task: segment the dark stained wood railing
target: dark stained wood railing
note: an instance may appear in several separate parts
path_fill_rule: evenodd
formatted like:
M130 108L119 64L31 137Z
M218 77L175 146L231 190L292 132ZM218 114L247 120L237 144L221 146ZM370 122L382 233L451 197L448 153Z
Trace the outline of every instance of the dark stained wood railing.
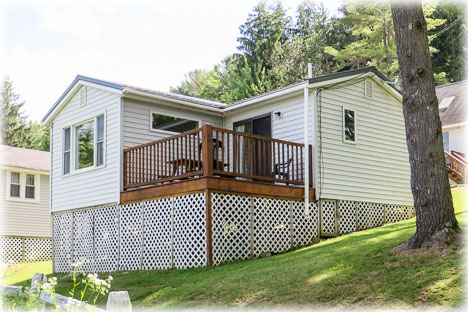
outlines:
M458 157L454 155L452 155L446 151L444 151L446 162L447 168L451 171L458 175L461 183L465 183L466 179L466 168L468 164L460 157Z
M125 149L123 155L124 189L134 188L185 179L197 176L219 176L258 181L299 185L304 185L305 175L304 144L291 142L214 127L207 124L201 128L145 144ZM312 149L309 145L310 178L312 176Z

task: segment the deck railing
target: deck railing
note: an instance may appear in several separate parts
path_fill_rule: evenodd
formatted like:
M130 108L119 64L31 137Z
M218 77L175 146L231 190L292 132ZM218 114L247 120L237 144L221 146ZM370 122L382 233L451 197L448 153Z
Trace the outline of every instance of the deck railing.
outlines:
M464 182L466 178L466 168L468 164L461 158L451 154L444 150L447 168L456 173Z
M133 188L180 180L198 176L219 176L258 181L299 185L304 185L305 175L304 144L291 142L214 127L208 124L200 128L163 139L134 147L125 149L123 153L124 189ZM309 145L310 176L312 177L312 149Z

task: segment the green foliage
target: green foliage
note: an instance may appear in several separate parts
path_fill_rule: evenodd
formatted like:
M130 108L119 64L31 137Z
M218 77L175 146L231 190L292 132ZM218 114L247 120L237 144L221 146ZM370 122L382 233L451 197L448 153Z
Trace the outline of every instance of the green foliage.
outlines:
M24 101L20 101L20 95L15 92L12 80L7 75L2 82L1 91L1 101L2 110L1 127L2 129L1 144L18 147L41 150L45 151L49 151L49 142L50 132L49 127L43 126L35 122L28 121L22 109L24 105Z
M312 63L314 75L321 75L339 71L374 66L390 79L396 79L399 71L390 5L388 1L364 2L346 1L341 10L342 16L331 18L323 5L305 1L297 7L295 18L290 17L280 3L268 6L264 1L256 5L244 24L240 26L239 52L227 57L210 71L195 70L186 75L185 79L178 87L170 88L172 92L229 103L234 102L294 83L302 81L307 78L307 63ZM462 79L465 66L463 39L467 25L460 5L430 2L426 2L423 8L429 32L430 49L434 56L433 66L437 84L443 84Z
M22 110L24 102L20 101L20 96L14 91L13 83L7 75L2 82L1 96L2 102L2 109L2 144L14 146L21 146L24 142L24 132L26 128L26 118Z
M466 62L465 56L467 52L467 48L465 47L463 38L466 38L468 25L464 11L465 7L462 3L452 2L450 3L441 3L437 6L432 14L434 18L445 20L445 22L429 31L429 34L432 38L432 45L434 49L432 61L433 71L439 73L444 73L445 80L435 78L438 85L458 81L463 80L465 76Z

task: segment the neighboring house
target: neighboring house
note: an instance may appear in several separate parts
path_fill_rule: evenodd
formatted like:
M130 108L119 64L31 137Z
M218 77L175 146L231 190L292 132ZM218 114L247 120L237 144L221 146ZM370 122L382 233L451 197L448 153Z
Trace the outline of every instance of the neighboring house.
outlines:
M466 123L468 115L466 111L467 103L467 98L466 93L468 86L468 81L463 81L435 87L439 103L439 112L441 120L444 140L444 149L450 153L455 152L465 157L467 150L467 146Z
M400 94L383 75L371 67L312 78L303 82L232 104L227 104L120 84L82 76L77 77L44 117L43 122L51 127L51 210L54 222L54 270L60 272L69 271L71 262L86 258L85 270L90 271L192 267L258 256L264 253L285 251L295 246L307 245L321 236L334 236L415 216L410 186L410 174Z
M5 263L9 261L24 262L51 260L51 239L52 233L51 218L49 208L49 198L50 194L49 183L49 169L50 165L49 152L0 145L0 194L1 208L0 243L2 251L0 255L0 262Z
M446 159L449 172L449 177L456 183L466 183L466 167L468 164L466 157L468 140L466 124L467 122L467 99L466 92L468 85L467 80L436 87L436 92L439 104L439 114L441 119L444 145L444 149L446 152Z

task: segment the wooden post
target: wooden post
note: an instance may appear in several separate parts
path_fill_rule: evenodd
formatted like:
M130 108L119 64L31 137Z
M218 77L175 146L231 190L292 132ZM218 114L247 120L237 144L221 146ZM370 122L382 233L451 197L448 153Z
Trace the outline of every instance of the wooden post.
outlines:
M203 162L203 176L207 177L208 176L213 176L213 130L211 125L209 124L204 124L202 130L202 140Z
M127 291L114 291L109 293L106 307L106 311L121 312L131 312L132 310L132 306L129 295Z
M206 236L207 248L206 252L207 258L207 265L212 267L213 263L213 251L212 230L212 206L211 199L212 195L210 190L207 190L205 194L206 194Z
M21 238L22 246L22 262L24 263L26 262L25 247L25 238Z
M123 151L123 189L125 190L127 187L127 157L127 152Z

